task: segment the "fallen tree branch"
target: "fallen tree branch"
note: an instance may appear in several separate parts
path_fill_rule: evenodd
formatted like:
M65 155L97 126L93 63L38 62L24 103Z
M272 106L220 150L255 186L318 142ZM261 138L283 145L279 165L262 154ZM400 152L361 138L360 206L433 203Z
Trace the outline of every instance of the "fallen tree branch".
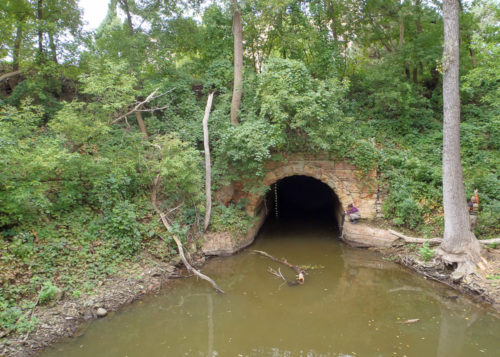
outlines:
M151 198L152 204L155 210L159 215L166 229L170 232L172 237L177 245L180 257L183 263L189 271L204 280L208 281L214 288L217 292L225 294L225 292L217 286L217 284L209 277L203 274L190 265L185 256L181 241L179 239L176 235L171 232L172 228L168 221L166 216L159 208L157 201L157 192L160 182L160 175L157 175L153 183L153 186L151 194Z
M304 282L304 275L306 274L306 270L305 270L298 266L292 264L285 260L278 259L274 257L263 251L255 250L252 251L254 252L269 258L274 261L285 265L289 267L294 270L297 274L297 282L301 284Z
M268 267L268 272L276 276L276 277L281 279L286 282L286 278L282 275L280 268L278 268L278 271L275 270L270 267Z
M0 76L0 82L1 82L17 75L22 73L21 69L16 71L14 71L7 73L6 73Z
M165 106L147 109L141 109L142 106L147 103L154 99L156 99L169 93L170 92L171 92L176 88L173 88L161 94L157 95L156 94L159 89L160 88L158 88L148 95L144 101L139 102L129 111L127 113L120 116L112 121L111 124L114 124L134 113L137 112L151 112L153 111L166 109L169 105L169 104L165 105Z
M442 238L431 238L427 239L425 238L421 238L409 237L402 234L393 230L389 229L389 232L394 235L402 239L407 243L428 243L431 245L438 245L442 242Z
M429 245L438 245L442 242L442 238L420 238L410 237L403 235L403 234L393 230L389 229L389 232L394 235L402 239L407 243L429 243ZM500 238L493 238L495 239L478 240L480 244L484 245L493 244L500 244Z

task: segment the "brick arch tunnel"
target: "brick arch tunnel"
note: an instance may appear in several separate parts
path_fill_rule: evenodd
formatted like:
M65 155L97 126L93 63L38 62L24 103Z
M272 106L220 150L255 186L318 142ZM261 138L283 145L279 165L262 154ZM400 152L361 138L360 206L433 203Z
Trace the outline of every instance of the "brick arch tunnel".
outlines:
M267 193L265 199L265 203L268 218L287 220L305 219L310 220L319 220L337 226L341 226L341 218L343 210L342 204L338 196L330 186L318 179L307 175L292 175L280 179L270 185L270 189Z

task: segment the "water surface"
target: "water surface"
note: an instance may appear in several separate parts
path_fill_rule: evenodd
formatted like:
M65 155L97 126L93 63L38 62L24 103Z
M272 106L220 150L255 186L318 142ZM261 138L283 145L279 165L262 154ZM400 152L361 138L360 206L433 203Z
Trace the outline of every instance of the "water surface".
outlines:
M192 278L175 281L160 293L128 306L115 315L93 322L80 337L69 339L42 353L42 357L63 356L75 357L92 356L114 357L157 356L444 356L500 356L500 321L495 314L440 284L427 281L392 263L383 260L373 252L347 247L336 240L338 233L326 224L296 222L266 223L254 246L232 257L213 259L203 267L203 272L211 276L227 294L219 295L205 282ZM284 257L294 264L316 266L306 277L305 285L290 287L269 273L268 268L279 269L289 279L294 279L295 274L291 269L251 252L252 249L263 250L278 258ZM420 319L416 323L404 324L409 319Z

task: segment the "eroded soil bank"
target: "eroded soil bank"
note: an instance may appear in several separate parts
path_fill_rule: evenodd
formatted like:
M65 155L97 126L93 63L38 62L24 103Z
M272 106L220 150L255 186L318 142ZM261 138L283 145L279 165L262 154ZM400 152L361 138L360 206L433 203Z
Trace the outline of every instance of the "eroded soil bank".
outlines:
M63 338L69 336L76 336L83 333L91 320L97 318L98 310L104 308L109 315L124 305L132 302L147 294L153 294L159 291L170 279L182 276L185 272L174 264L179 263L174 261L170 263L149 260L144 266L136 265L122 269L120 274L102 281L96 294L83 296L77 299L73 299L64 297L53 306L37 306L32 313L39 321L37 328L29 334L17 335L12 335L1 338L0 351L0 356L30 356ZM373 228L359 223L357 226L346 224L347 237L352 237L345 240L347 244L380 252L385 259L402 264L428 279L437 280L460 292L470 295L474 301L487 304L500 312L500 287L497 280L490 278L500 273L500 251L492 249L485 249L483 255L488 262L488 270L479 272L478 275L459 282L453 282L450 276L452 272L436 264L433 260L425 261L418 250L418 246L392 242L388 244L384 238L370 236L361 242L361 231ZM200 266L205 260L203 254L193 257Z
M84 332L89 322L105 310L107 314L111 314L119 308L136 300L147 294L157 293L169 280L180 277L183 272L173 264L177 263L175 260L169 263L148 259L141 264L135 264L121 267L120 273L98 282L99 287L95 293L91 295L86 294L77 299L64 297L51 306L36 306L31 313L39 322L35 330L27 334L14 334L0 338L0 356L30 356L51 345L64 337L75 336ZM204 257L192 257L201 265L204 261Z

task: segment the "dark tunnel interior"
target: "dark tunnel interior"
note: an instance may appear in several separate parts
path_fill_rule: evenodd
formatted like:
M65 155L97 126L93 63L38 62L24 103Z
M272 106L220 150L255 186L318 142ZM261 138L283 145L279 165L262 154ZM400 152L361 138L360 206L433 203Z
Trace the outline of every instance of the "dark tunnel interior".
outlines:
M296 175L283 178L272 185L270 190L266 196L266 204L268 208L268 219L279 220L312 220L330 224L336 227L340 224L339 220L342 212L342 207L338 197L329 186L317 179L308 176Z

